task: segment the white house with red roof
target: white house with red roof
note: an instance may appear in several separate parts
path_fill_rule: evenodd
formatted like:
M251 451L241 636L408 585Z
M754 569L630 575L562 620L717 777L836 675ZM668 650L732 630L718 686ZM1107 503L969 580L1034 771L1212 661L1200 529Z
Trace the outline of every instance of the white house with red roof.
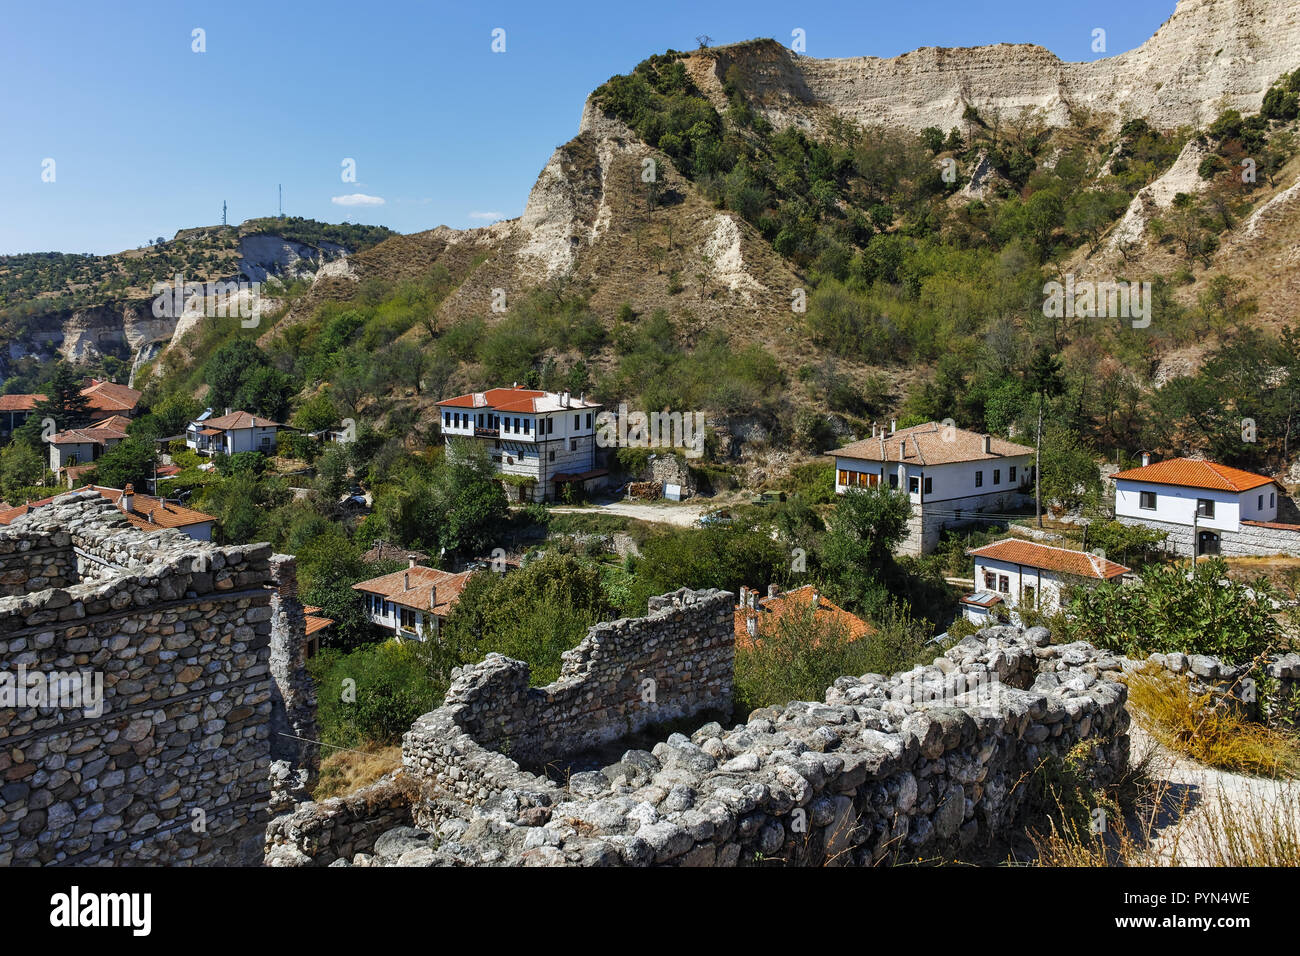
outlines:
M1197 458L1175 458L1151 464L1145 455L1143 466L1113 474L1115 485L1115 512L1118 522L1138 524L1168 533L1167 542L1180 553L1239 555L1261 555L1300 552L1300 527L1277 521L1283 488L1272 478Z
M355 584L352 588L363 595L367 616L373 624L391 632L399 639L425 641L436 636L443 620L455 606L473 571L454 573L421 566L412 557L408 568Z
M50 447L50 468L57 474L66 468L87 464L96 460L105 452L127 438L128 420L118 415L113 415L108 418L83 428L69 429L55 434L46 439Z
M596 449L597 415L602 406L581 396L528 389L515 386L456 396L438 403L443 436L449 444L453 438L464 438L484 445L498 473L533 479L526 486L517 488L520 500L554 500L568 482L589 489L599 484L607 472L597 467ZM516 485L507 484L508 491L516 491Z
M975 558L974 574L976 591L962 598L961 605L966 619L983 626L993 622L1004 610L1008 618L1017 619L1020 608L1029 608L1049 614L1061 609L1063 591L1070 585L1089 584L1120 578L1131 569L1096 554L1050 546L1013 538L1008 538L966 552Z
M190 423L186 431L186 445L201 454L212 455L221 454L232 455L244 452L257 451L269 456L276 454L276 440L278 431L284 425L242 410L234 411L227 409L224 415L212 418L212 410L208 409L204 414Z
M935 421L901 429L880 429L871 437L825 453L835 458L836 490L840 495L861 488L884 486L906 493L912 505L909 534L898 550L908 554L927 554L938 544L943 530L981 520L981 514L1009 514L1025 506L1032 491L1034 448Z

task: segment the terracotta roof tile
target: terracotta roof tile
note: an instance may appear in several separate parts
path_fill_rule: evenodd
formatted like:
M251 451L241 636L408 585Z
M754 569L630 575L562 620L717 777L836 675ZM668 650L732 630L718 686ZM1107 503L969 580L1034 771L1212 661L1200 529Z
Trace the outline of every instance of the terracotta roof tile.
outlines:
M45 395L35 394L9 394L0 396L0 412L25 411L33 411L37 404L45 399Z
M807 609L816 590L811 584L770 597L763 597L758 600L759 634L761 639L764 630L773 626L786 613ZM819 598L816 614L819 620L837 620L844 628L851 642L877 632L873 626L833 603L823 594ZM747 626L748 610L738 604L734 610L734 630L737 648L748 648L754 645Z
M936 422L928 422L875 438L865 439L825 453L829 455L871 461L900 462L921 465L936 465L967 461L987 460L1032 454L1033 448L990 436L990 452L983 451L984 434L946 426ZM906 442L906 457L902 456Z
M1187 458L1174 458L1141 467L1119 472L1113 475L1114 480L1126 480L1237 492L1243 492L1274 482L1271 478L1201 459Z
M436 616L445 616L456 603L462 590L474 572L453 573L431 568L415 566L352 585L353 589L379 595L401 606L423 611L430 610L431 590L436 603L431 609Z
M1012 538L1008 538L982 547L968 550L966 554L1082 577L1105 579L1116 577L1130 571L1127 567L1089 553L1044 545Z
M202 423L209 429L229 430L256 427L280 427L280 423L240 410L215 418L211 418Z

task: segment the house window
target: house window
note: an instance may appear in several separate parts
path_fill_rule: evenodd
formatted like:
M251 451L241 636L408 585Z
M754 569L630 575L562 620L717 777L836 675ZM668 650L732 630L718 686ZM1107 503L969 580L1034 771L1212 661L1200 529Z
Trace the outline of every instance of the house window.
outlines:
M1264 506L1263 501L1263 496L1261 493L1258 497L1257 505L1257 509L1262 511Z
M592 414L587 412L586 419L586 428L590 429L592 426Z
M843 486L849 485L848 479L849 471L841 469L838 473L838 483Z
M983 474L982 470L977 470L975 473L975 487L982 487L983 483Z
M914 476L908 478L908 489L909 493L914 494L919 493L919 478Z
M1001 469L993 469L993 477L992 481L993 485L998 485L1001 481Z
M1197 508L1196 512L1198 517L1213 518L1215 513L1215 501L1208 499L1197 499Z
M580 429L580 415L575 415L574 418L574 427L573 425L575 431Z
M400 608L400 623L403 628L410 629L414 629L414 612L407 608Z
M444 412L444 426L449 428L451 421L451 413Z
M554 462L555 460L555 453L556 452L553 451L549 452L549 461Z
M546 424L547 434L552 434L554 430L554 418L546 418Z
M523 419L523 430L525 434L531 434L531 421L527 419Z
M999 583L999 593L1008 594L1010 593L1009 586L1009 577L1006 575L998 575Z
M924 494L928 495L932 493L932 477L925 477L924 482Z
M996 576L993 572L985 570L984 575L984 586L986 590L992 591L996 590Z
M891 473L889 476L889 487L892 489L897 489L898 485L898 477L896 473Z
M1031 585L1027 585L1023 587L1022 603L1026 604L1031 607L1037 607L1037 595L1035 586Z
M1013 465L1009 466L1008 473L1008 479L1009 483L1014 483L1016 479L1017 466Z
M575 438L571 438L570 443L570 451L572 452L578 450L578 440Z
M1269 507L1271 508L1275 506L1275 493L1271 492L1269 498Z
M1140 494L1140 508L1147 510L1155 510L1157 507L1157 493L1150 491L1142 491Z

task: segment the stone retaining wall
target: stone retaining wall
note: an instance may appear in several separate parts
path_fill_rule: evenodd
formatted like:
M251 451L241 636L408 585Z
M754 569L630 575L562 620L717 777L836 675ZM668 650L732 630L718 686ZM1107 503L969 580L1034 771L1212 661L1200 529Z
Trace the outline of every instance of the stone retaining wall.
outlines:
M273 571L269 545L217 547L169 530L146 532L133 528L110 502L92 492L69 494L21 518L0 534L0 543L65 536L73 548L100 561L96 578L0 600L0 674L86 675L88 686L102 685L101 707L66 699L60 707L26 699L0 708L0 864L175 864L251 863L260 860L270 796L271 722L278 698L298 692L274 683L270 669L271 643L283 641L286 659L301 654L302 628L273 628L271 601L284 561Z
M71 536L62 530L23 536L0 536L0 596L12 596L39 591L53 587L65 587L78 582L77 560L72 547Z
M1300 530L1283 526L1243 523L1237 531L1209 529L1220 535L1220 553L1224 556L1269 556L1281 554L1300 555ZM1177 555L1190 556L1194 549L1193 534L1191 526L1125 516L1117 516L1116 521L1166 533L1166 549Z

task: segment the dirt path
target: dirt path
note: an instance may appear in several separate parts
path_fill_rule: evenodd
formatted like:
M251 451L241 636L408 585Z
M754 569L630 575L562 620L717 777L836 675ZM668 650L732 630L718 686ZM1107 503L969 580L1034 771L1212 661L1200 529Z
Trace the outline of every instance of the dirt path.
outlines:
M580 507L553 506L550 511L557 514L605 514L645 521L683 526L691 526L714 505L703 503L642 502L623 500Z
M1300 782L1252 777L1206 767L1163 746L1142 728L1135 717L1130 729L1132 761L1150 760L1149 773L1163 792L1161 810L1150 829L1151 838L1145 854L1151 865L1199 866L1268 861L1258 859L1254 847L1293 845L1300 828Z

